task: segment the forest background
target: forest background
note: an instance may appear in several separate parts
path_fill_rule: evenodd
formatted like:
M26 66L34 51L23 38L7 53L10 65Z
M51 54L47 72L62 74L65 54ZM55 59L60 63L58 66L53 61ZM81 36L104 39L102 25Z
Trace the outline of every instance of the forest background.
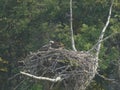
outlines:
M42 46L47 43L51 40L57 41L63 43L66 49L71 49L70 30L70 19L69 0L0 0L0 89L3 90L11 90L11 87L15 87L16 80L12 80L11 84L10 78L19 72L18 66L17 62L22 59L28 54L32 51L33 52L37 50ZM120 1L118 0L114 0L112 14L109 26L106 31L105 37L111 35L111 37L103 42L100 54L99 66L98 70L101 75L103 75L109 79L102 78L98 75L97 74L93 81L88 88L88 90L119 90L120 86L120 30ZM73 0L73 24L74 36L77 50L80 51L84 51L89 50L95 45L97 41L101 31L104 26L108 16L109 9L111 2L111 0ZM37 81L37 83L30 85L28 90L40 90L41 86ZM109 80L110 79L114 79L116 80L114 82ZM22 86L21 88L20 86L19 90L23 90Z

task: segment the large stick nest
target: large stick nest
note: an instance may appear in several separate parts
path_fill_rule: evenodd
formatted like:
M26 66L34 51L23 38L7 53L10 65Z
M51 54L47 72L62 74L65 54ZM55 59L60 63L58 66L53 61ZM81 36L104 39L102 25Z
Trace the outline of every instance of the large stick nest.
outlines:
M92 54L85 52L81 51L81 52L72 51L64 49L51 49L44 51L40 51L40 50L34 53L32 53L25 58L24 61L25 66L21 68L25 71L33 75L40 76L48 77L51 78L55 78L59 76L62 77L63 80L60 83L66 88L65 90L84 90L86 87L90 82L93 78L96 72L97 63L94 56ZM63 90L65 89L61 89Z

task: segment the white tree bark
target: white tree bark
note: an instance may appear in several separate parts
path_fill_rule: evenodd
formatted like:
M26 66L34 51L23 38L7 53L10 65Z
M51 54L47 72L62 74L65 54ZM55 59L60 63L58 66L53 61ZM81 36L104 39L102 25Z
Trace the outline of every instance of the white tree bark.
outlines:
M95 74L90 78L93 79L93 78L97 72L98 64L99 56L102 40L103 42L103 39L106 29L108 26L110 21L112 9L113 4L114 0L112 0L112 2L109 10L109 14L105 25L102 30L101 35L100 33L99 39L95 47L92 48L96 49L96 53L95 56L96 54L95 59L95 63L94 61L95 64L93 68L93 69L95 72Z
M74 51L78 51L77 50L75 46L74 36L73 33L73 18L72 5L72 0L70 0L70 26L71 36L71 40L72 48Z
M98 42L102 42L106 29L108 26L110 21L112 9L113 4L114 0L112 0L112 3L109 10L109 14L105 25L103 28L100 36ZM96 54L97 59L99 56L101 45L101 43L98 43L96 50L97 51Z
M61 77L57 77L54 79L46 77L43 77L39 76L39 77L25 72L20 71L22 72L19 72L23 75L33 78L39 80L44 80L53 82L57 82L62 80Z

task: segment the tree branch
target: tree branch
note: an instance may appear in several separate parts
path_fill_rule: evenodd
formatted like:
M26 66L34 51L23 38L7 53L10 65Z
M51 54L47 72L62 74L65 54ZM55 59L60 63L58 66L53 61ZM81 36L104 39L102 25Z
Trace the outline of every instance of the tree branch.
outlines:
M73 15L72 8L72 0L70 0L70 26L71 36L72 48L74 51L78 51L77 50L75 46L75 44L73 32L73 20L72 13Z
M112 34L104 38L100 41L99 41L87 52L90 52L95 49L96 49L96 48L98 44L103 42L108 39L119 33L120 32L115 32L117 33L112 33Z
M114 0L112 0L111 6L110 6L108 18L104 27L103 28L100 36L98 42L101 42L103 39L106 29L108 26L110 21L112 9L113 4ZM97 51L96 54L97 59L99 56L101 45L101 43L98 43L96 50Z
M97 75L107 81L115 81L115 79L111 79L106 77L103 75L102 75L97 72Z
M60 77L55 78L57 79L47 78L49 77L44 77L38 76L40 77L27 73L21 71L20 73L23 75L36 79L41 80L45 80L53 82L57 82L62 80L62 78Z

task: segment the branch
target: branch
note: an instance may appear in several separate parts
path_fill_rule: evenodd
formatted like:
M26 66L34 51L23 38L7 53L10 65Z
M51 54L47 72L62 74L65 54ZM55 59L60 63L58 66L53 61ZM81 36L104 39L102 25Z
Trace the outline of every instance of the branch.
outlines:
M108 18L106 22L105 26L104 26L100 36L98 42L101 42L103 39L106 29L108 26L110 21L112 9L113 4L114 0L112 0L112 3L110 7L109 12ZM99 56L101 45L101 43L98 43L96 50L97 51L96 53L97 59Z
M96 49L96 48L98 44L103 42L108 39L119 33L120 32L115 32L117 33L112 33L112 34L104 38L100 41L99 41L87 52L90 52L95 49Z
M13 76L7 79L10 80L11 80L20 75L20 73L18 73Z
M17 90L20 85L24 83L25 80L23 80L16 86L15 87L13 90Z
M111 79L106 77L103 75L102 75L97 72L97 75L107 81L115 81L115 79Z
M20 73L23 75L36 79L41 80L45 80L53 82L57 82L62 80L62 78L60 77L55 78L57 79L47 78L49 77L44 77L38 76L40 77L27 73L21 71Z
M114 79L112 79L108 78L103 75L102 75L97 72L97 75L102 78L106 81L109 81L117 85L119 85L119 82Z
M70 0L70 25L71 37L72 47L74 51L78 51L77 50L75 46L75 44L73 32L73 21L72 12L73 14L72 9L72 0Z

